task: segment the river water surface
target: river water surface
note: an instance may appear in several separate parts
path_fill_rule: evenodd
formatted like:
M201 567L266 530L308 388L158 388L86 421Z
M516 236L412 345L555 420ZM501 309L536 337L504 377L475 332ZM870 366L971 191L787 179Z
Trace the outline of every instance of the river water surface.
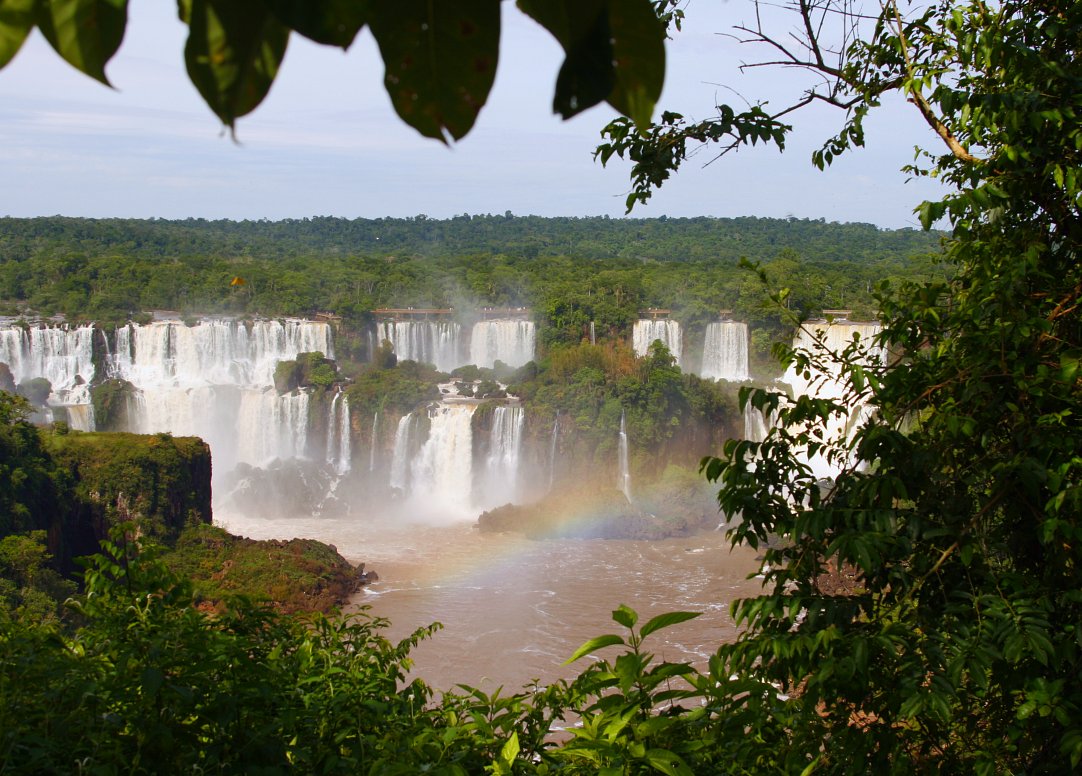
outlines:
M438 621L445 627L415 651L416 673L436 688L447 690L462 682L490 692L500 685L513 692L533 682L573 677L581 667L561 665L581 643L599 634L622 632L609 613L622 603L640 612L640 622L668 610L702 611L701 617L657 633L647 643L649 651L668 661L690 661L702 669L718 644L735 638L736 630L728 612L731 601L760 591L760 580L747 578L758 570L754 551L743 547L731 549L722 532L657 541L577 540L532 541L512 534L482 534L466 522L442 526L312 518L258 521L225 516L214 520L231 532L257 539L308 537L334 544L345 557L379 573L380 580L356 595L353 602L391 620L388 638L399 639L421 626Z

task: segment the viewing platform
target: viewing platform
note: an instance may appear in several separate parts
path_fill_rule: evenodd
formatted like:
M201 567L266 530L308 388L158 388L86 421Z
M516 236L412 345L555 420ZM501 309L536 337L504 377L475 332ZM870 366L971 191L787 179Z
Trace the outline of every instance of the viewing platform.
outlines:
M531 309L526 307L487 307L479 309L480 320L525 320L530 319Z
M639 318L655 320L668 318L672 312L671 309L653 308L647 308L649 309L639 311Z
M377 318L398 320L435 319L447 318L454 315L454 308L420 308L409 307L405 308L380 308L372 311Z
M719 309L719 318L723 321L727 321L732 320L733 316L733 309Z
M341 325L342 317L336 314L328 312L316 312L313 317L313 321L326 323L336 328Z
M822 311L822 318L819 320L827 320L829 319L837 323L847 323L852 312L852 310L846 309L826 309Z

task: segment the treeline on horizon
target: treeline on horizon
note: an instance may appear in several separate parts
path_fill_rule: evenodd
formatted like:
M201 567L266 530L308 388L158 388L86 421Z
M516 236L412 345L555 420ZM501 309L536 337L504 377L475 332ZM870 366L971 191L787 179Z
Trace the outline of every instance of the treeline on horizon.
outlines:
M275 221L92 219L58 217L0 219L0 315L63 314L74 320L118 321L147 310L166 309L190 314L219 313L303 316L326 310L360 323L379 307L454 307L466 313L479 306L529 306L545 329L545 343L578 341L591 320L601 336L624 332L644 307L671 307L674 317L693 328L716 318L718 309L731 309L741 319L770 326L778 311L765 304L763 284L740 260L761 264L774 288L791 288L788 305L803 313L842 307L868 318L875 313L874 290L883 281L924 280L944 276L939 233L800 219L734 218L669 218L643 219L522 217L507 215L357 219L324 217Z

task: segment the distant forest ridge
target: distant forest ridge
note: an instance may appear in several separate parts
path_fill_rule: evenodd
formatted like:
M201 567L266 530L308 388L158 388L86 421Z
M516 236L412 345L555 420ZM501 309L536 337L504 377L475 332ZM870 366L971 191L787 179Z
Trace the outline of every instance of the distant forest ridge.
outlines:
M0 219L0 316L65 314L71 320L121 321L157 308L194 316L211 313L306 317L318 312L334 312L356 328L371 322L371 311L385 307L454 307L465 315L481 306L530 306L545 344L577 343L593 322L598 337L626 337L640 309L666 307L678 321L700 329L724 308L748 323L783 333L787 327L760 280L741 260L759 264L772 290L789 289L785 304L793 311L811 314L824 309L847 308L866 320L877 311L876 290L880 284L943 279L949 272L941 251L942 234L796 219L734 218L641 219L516 217L509 214L451 218L361 219L320 218L279 221L235 221L48 218Z
M285 257L316 254L331 255L401 252L425 256L477 253L503 253L514 256L570 256L587 259L631 258L664 261L753 258L768 259L786 246L798 250L805 261L885 259L938 250L943 233L909 229L885 230L870 224L826 222L822 219L720 218L703 217L631 219L602 217L559 217L515 216L509 213L502 215L463 215L441 220L420 215L410 218L353 219L322 217L268 221L125 219L93 219L60 217L0 218L0 248L5 258L61 246L96 255L120 250L130 255L170 257L195 255Z

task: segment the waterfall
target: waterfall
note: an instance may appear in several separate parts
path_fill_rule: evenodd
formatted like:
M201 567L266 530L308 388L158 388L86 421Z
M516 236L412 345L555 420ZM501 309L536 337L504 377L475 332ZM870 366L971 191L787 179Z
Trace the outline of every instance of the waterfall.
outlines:
M239 441L234 453L237 460L263 467L276 459L305 458L307 445L309 394L299 391L280 396L272 387L260 391L247 390L240 393L240 404L237 419L230 430L235 428ZM198 413L202 410L198 398L203 392L196 390L188 394L190 400L184 409ZM198 427L206 423L206 418L199 418ZM181 413L176 413L173 420L181 420ZM217 452L212 443L212 451ZM201 435L206 439L208 434Z
M886 356L881 348L872 347L873 339L879 332L880 326L874 323L809 323L797 330L793 344L794 348L817 355L825 361L821 368L812 365L808 379L791 364L781 380L793 387L795 395L812 395L823 398L841 399L845 389L838 364L832 362L820 349L817 338L821 338L826 349L835 353L843 352L858 336L866 353L865 364L882 364Z
M717 321L709 324L706 330L702 362L701 375L705 379L725 380L738 382L750 379L748 363L748 328L746 323L731 321Z
M339 451L336 470L340 475L349 472L351 468L351 434L350 413L348 397L343 394L343 400L340 407L339 432Z
M555 467L557 444L559 429L559 411L558 409L554 422L550 446L549 471L548 492L551 492L554 484L555 474Z
M596 345L596 338L595 321L591 320L589 326L590 345Z
M629 468L629 459L628 440L626 432L626 421L625 414L622 410L621 416L619 436L618 454L619 474L617 486L619 490L623 493L628 502L632 504L631 491L631 480Z
M330 406L327 422L326 449L326 462L339 475L343 475L349 472L351 468L351 449L349 411L348 397L342 392L337 392L334 397Z
M791 386L794 396L806 395L837 401L845 399L846 384L842 378L840 366L821 350L816 337L821 339L825 348L834 353L841 353L858 337L864 350L863 357L858 359L867 366L883 364L886 356L884 349L873 345L873 339L881 329L877 323L834 322L830 323L810 323L797 330L792 347L808 352L824 361L821 365L810 365L808 377L794 366L790 366L781 380ZM840 441L849 435L867 414L867 407L859 405L848 407L849 418L831 418L826 430L826 439ZM840 463L826 461L821 455L807 457L813 472L821 479L833 479L840 471Z
M109 376L127 380L143 390L150 390L164 386L183 387L225 385L263 388L272 385L275 367L279 361L295 359L301 352L322 352L329 358L334 358L330 327L324 323L290 319L284 321L270 320L256 321L249 324L228 320L204 320L192 327L178 321L163 321L144 325L132 324L117 330L113 370Z
M336 433L338 428L337 409L337 405L342 395L340 392L336 392L330 404L326 425L326 448L325 459L328 464L333 465L336 463L337 457Z
M318 352L333 358L331 331L326 323L291 319L244 322L204 319L191 327L179 321L161 321L143 325L133 323L116 329L112 354L105 365L109 376L131 382L137 391L128 407L128 429L141 433L165 432L203 437L212 447L216 472L228 472L239 462L262 466L276 459L304 457L307 451L308 395L301 392L280 397L273 388L273 373L279 361L295 359L300 352Z
M633 350L637 356L643 356L648 353L650 345L656 340L660 340L668 349L676 361L676 365L680 366L682 362L682 334L680 325L677 321L669 319L641 319L634 324L633 331Z
M409 502L420 512L443 519L464 517L471 514L472 468L472 417L476 404L453 404L440 402L429 407L430 431L427 439L419 450L410 467Z
M511 367L521 366L534 358L536 331L534 322L521 320L493 320L477 322L472 328L470 348L470 363L483 367L491 368L497 360Z
M750 441L757 442L761 442L765 440L769 426L767 421L762 412L754 407L749 400L744 409L744 438Z
M369 472L374 472L376 467L376 461L378 441L378 431L379 413L377 410L374 415L371 435L370 450Z
M83 431L93 431L95 427L93 408L91 404L67 405L69 427L74 430Z
M27 381L42 378L49 381L51 390L47 400L50 406L85 407L68 415L78 424L93 427L93 414L89 410L90 400L89 385L94 380L93 345L94 330L92 324L73 328L66 326L29 328L11 327L0 329L0 363L6 363L17 386Z
M414 414L410 413L401 418L397 426L394 442L389 485L393 488L406 491L409 483L410 431Z
M482 507L493 507L515 502L518 495L518 474L520 459L521 439L525 416L524 408L519 405L501 405L494 409L489 438L488 453L485 463L482 496L480 500Z
M460 342L460 326L457 322L423 320L411 321L383 321L379 323L377 332L379 342L390 341L399 360L410 360L432 364L440 371L449 372L464 364Z

